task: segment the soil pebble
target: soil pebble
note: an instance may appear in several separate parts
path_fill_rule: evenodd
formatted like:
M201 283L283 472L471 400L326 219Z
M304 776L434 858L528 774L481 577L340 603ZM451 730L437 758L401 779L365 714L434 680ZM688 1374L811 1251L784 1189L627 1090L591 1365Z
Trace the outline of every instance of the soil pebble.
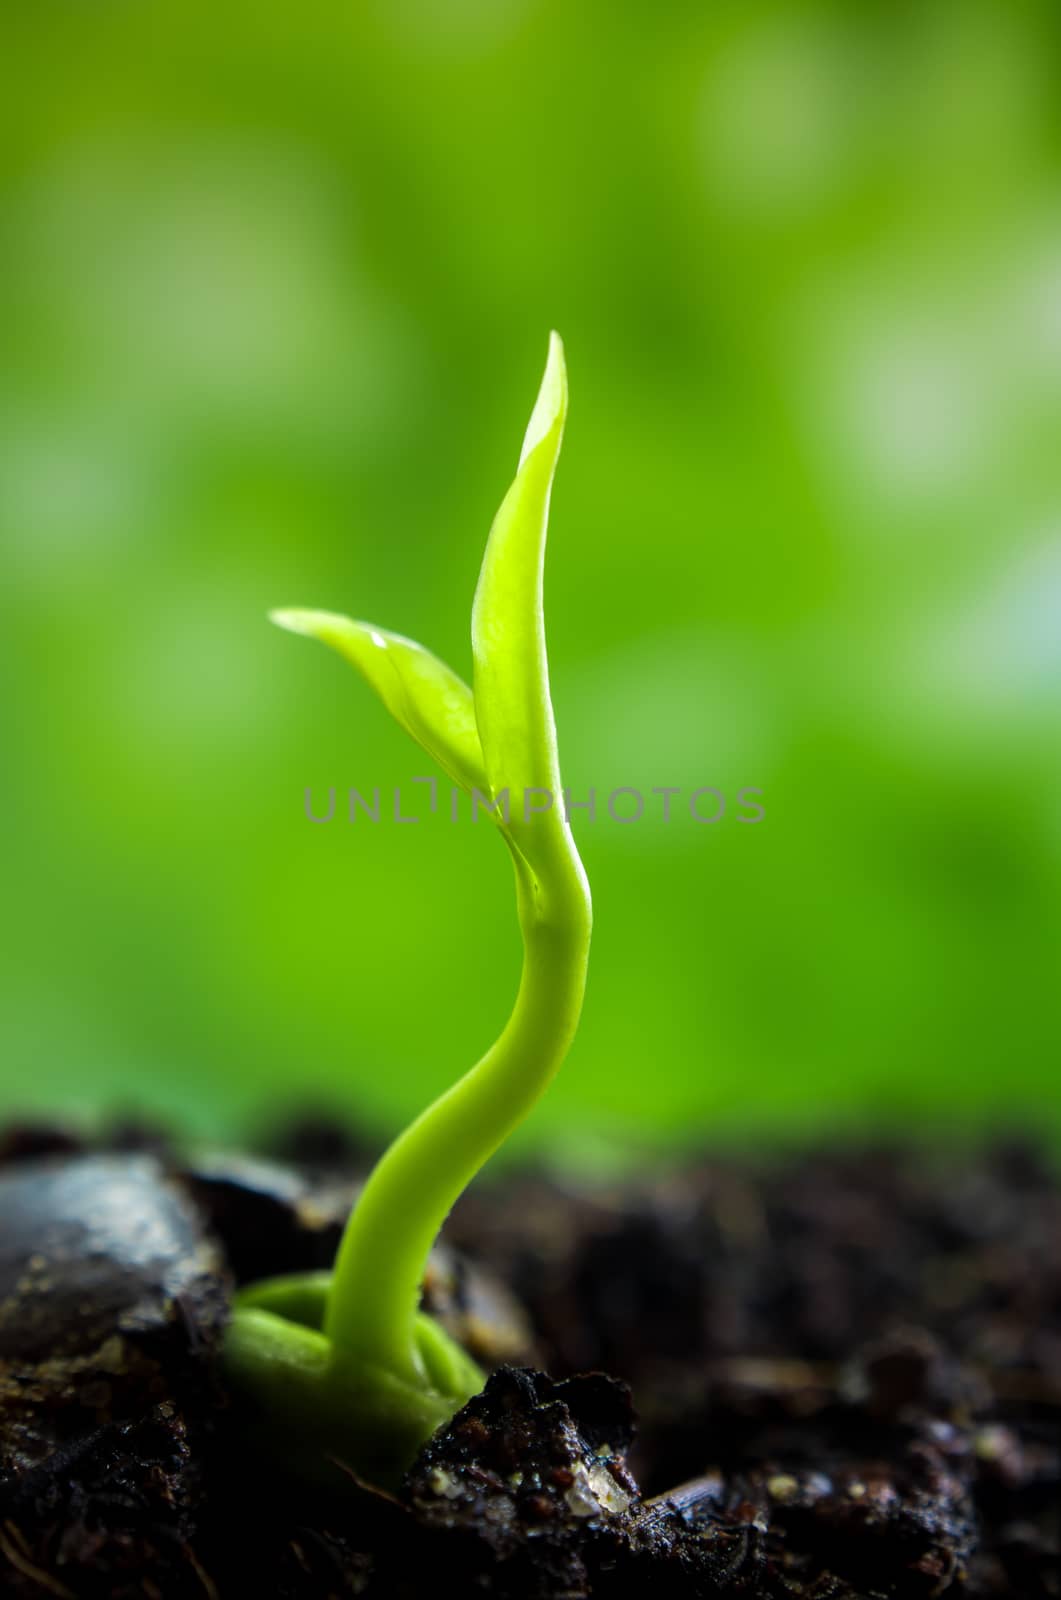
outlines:
M161 1593L202 1593L193 1545L202 1498L203 1464L218 1400L209 1362L224 1324L229 1293L223 1259L190 1198L151 1155L52 1153L10 1161L0 1172L0 1571L4 1595L143 1596L147 1580Z

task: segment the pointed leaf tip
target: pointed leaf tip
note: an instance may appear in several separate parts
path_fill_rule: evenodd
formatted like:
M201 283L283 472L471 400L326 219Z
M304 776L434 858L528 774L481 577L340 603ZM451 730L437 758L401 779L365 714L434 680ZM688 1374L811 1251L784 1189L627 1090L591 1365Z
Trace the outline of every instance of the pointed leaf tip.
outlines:
M563 341L554 329L550 334L547 361L535 405L525 433L519 462L520 466L557 424L562 430L567 408L567 377Z
M269 621L286 631L305 636L314 636L317 631L313 621L324 614L296 608L279 608L268 611L267 616Z

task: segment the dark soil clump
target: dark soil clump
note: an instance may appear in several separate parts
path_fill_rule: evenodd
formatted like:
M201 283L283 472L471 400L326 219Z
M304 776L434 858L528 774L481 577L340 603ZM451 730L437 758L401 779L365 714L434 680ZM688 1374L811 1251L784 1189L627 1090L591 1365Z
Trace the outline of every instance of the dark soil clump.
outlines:
M381 1494L335 1462L329 1486L300 1484L247 1443L216 1371L231 1285L266 1274L328 1266L361 1171L327 1129L298 1131L291 1160L217 1157L185 1163L134 1129L94 1152L54 1128L0 1136L0 1595L156 1600L356 1596L386 1600L437 1593L551 1600L630 1596L861 1600L941 1596L1043 1600L1061 1595L1061 1184L1031 1152L1006 1147L978 1160L864 1151L758 1163L718 1157L624 1184L570 1186L536 1174L478 1186L457 1208L429 1273L429 1306L495 1375L422 1452L396 1495Z

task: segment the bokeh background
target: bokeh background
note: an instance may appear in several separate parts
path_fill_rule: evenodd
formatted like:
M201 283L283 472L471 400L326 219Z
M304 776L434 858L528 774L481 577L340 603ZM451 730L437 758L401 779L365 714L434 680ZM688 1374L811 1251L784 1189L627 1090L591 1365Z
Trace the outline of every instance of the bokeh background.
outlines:
M469 607L487 527L512 472L552 325L566 336L573 404L554 503L546 602L564 773L573 789L714 785L732 804L716 826L649 811L636 827L578 821L598 914L590 993L577 1048L526 1135L571 1158L667 1139L841 1135L863 1128L968 1134L1009 1125L1061 1133L1061 740L1061 37L1054 0L792 4L531 0L38 4L4 6L0 234L2 669L0 1112L161 1115L196 1135L233 1139L308 1104L390 1131L476 1058L508 1013L520 957L508 865L485 827L309 824L303 791L407 783L426 763L338 660L265 624L271 605L325 605L414 635L467 673ZM763 790L764 822L738 824L731 800L743 785Z

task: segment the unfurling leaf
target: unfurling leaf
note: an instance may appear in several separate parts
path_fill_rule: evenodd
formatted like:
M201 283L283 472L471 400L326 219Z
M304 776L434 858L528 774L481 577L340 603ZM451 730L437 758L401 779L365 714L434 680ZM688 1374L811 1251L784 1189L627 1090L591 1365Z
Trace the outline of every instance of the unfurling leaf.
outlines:
M562 342L553 332L541 388L525 435L518 473L493 522L473 603L472 632L476 717L488 778L494 793L509 787L514 795L534 788L548 790L559 805L560 781L554 718L550 701L543 607L543 569L550 494L567 411L567 384Z
M428 752L454 781L470 792L474 788L486 795L487 781L471 689L444 662L413 640L333 612L288 609L270 612L271 620L289 631L315 638L333 647L358 670L399 724Z

